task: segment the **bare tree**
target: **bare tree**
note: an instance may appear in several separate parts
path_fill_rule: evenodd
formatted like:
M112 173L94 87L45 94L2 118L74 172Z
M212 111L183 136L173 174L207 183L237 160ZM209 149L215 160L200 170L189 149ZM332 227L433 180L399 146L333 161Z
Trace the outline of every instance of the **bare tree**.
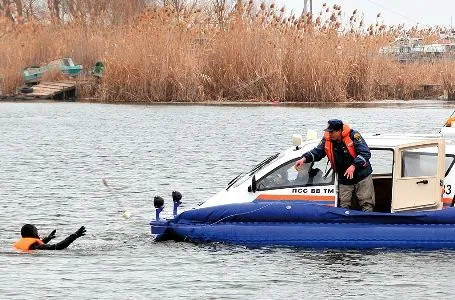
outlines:
M212 0L212 4L215 15L216 16L216 20L220 27L224 27L224 23L227 15L228 13L228 0Z
M14 22L14 18L11 11L10 2L9 0L2 0L4 13L4 16L9 19L13 22Z
M184 8L186 6L186 2L188 2L185 0L172 0L170 1L172 5L176 11L177 12L181 12Z
M17 15L18 17L18 22L23 23L23 5L22 0L13 0L15 4L16 8Z
M21 22L30 18L44 17L45 15L50 16L50 21L54 23L58 23L75 21L89 24L93 23L104 24L121 24L129 21L140 13L147 7L161 1L165 2L176 7L177 10L181 10L185 5L188 0L0 0L0 14L8 18L13 22ZM13 9L13 4L17 11Z
M25 6L24 11L25 13L27 18L30 19L35 17L35 6L34 4L35 0L25 0L27 1L24 6Z
M61 19L60 13L61 9L61 0L49 0L47 1L48 5L48 8L50 13L51 19L51 21L56 23L60 23Z

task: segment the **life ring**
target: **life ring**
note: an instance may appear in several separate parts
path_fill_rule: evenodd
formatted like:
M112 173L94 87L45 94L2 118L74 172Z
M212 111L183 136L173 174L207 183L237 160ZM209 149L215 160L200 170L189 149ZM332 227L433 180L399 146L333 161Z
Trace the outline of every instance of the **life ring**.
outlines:
M455 122L455 115L454 117L450 117L449 120L448 118L444 125L444 127L451 127L452 122Z

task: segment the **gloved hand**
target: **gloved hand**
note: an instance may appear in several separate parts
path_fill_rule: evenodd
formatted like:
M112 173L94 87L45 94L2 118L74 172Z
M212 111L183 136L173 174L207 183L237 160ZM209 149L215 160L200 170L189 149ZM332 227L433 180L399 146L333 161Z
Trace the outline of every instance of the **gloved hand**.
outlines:
M42 239L42 242L45 244L49 243L49 242L57 236L55 236L56 230L53 230L48 236Z
M55 238L56 236L55 237L56 230L54 230L45 238L49 241Z
M81 226L75 233L75 234L78 238L85 235L86 230L84 226Z

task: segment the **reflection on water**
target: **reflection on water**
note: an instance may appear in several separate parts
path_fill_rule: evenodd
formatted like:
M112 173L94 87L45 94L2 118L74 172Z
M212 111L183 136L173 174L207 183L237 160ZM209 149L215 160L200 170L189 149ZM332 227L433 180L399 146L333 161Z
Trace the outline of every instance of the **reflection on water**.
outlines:
M1 299L23 299L30 291L30 283L39 288L33 290L34 297L93 299L167 298L204 299L264 299L312 297L316 299L363 298L432 298L450 295L455 252L445 251L423 252L403 252L379 250L366 252L264 248L254 249L217 244L203 245L170 242L156 243L151 240L148 223L154 215L152 202L155 195L162 195L168 203L164 213L171 215L171 190L179 190L183 195L183 209L188 209L216 193L241 171L248 170L268 156L289 146L292 134L314 129L320 134L328 119L337 117L346 120L362 133L408 132L413 133L436 133L453 110L449 104L433 101L414 101L363 105L333 106L321 108L304 106L295 107L281 106L255 107L226 106L140 106L67 103L0 103L0 183L0 224L2 228L0 239L0 262L2 266L0 293ZM31 255L17 254L9 248L18 236L20 227L26 222L35 223L44 235L57 228L57 241L72 233L81 225L87 226L87 236L80 238L65 251L36 253ZM128 209L133 215L126 220L121 213ZM104 178L110 189L101 183Z

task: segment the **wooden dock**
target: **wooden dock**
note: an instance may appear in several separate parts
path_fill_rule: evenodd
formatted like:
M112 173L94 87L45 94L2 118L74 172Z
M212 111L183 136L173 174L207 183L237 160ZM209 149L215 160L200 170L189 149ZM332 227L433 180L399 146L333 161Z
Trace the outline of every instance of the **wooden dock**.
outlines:
M43 82L33 86L28 90L23 88L19 88L15 97L17 99L29 100L38 99L67 100L76 98L76 81L64 80L66 81L47 82Z

